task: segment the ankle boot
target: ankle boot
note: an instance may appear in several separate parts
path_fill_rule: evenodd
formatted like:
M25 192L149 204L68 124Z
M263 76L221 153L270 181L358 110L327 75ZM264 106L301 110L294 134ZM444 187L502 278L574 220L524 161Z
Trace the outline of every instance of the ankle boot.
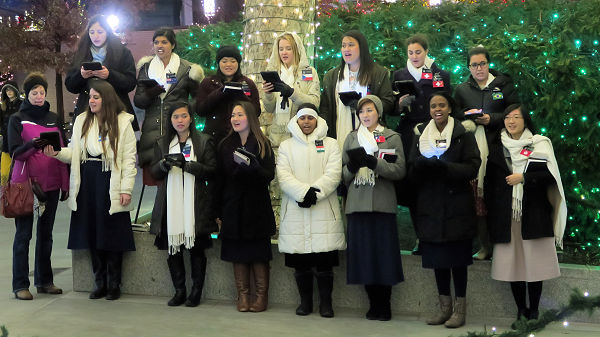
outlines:
M184 288L182 289L176 289L175 295L168 301L168 306L178 306L184 303L185 302L186 294L186 289Z
M373 285L365 285L365 289L367 293L369 301L369 309L365 315L368 320L376 320L379 315L379 305L377 301L378 300L377 293L377 286Z
M304 316L312 313L313 309L313 274L312 270L297 270L294 274L299 292L301 302L296 311L296 315Z
M199 305L202 296L202 292L205 279L206 271L207 260L203 252L199 256L195 254L190 249L191 259L191 273L192 277L193 285L191 292L188 298L184 304L188 307L195 307Z
M269 267L268 263L253 263L252 266L256 288L256 299L254 303L250 306L249 310L253 312L261 312L266 310L268 305L269 274Z
M105 252L94 249L91 249L90 252L92 263L92 269L94 274L95 284L95 290L90 293L89 299L98 299L106 296L107 290L107 264Z
M427 320L427 325L440 325L445 323L452 315L453 310L452 305L452 296L439 295L440 312L436 313L434 316Z
M241 312L247 312L249 309L249 297L250 275L250 265L242 263L233 263L235 281L238 294L237 305L237 310Z
M391 320L391 302L390 304L391 296L391 286L385 285L380 285L378 290L379 314L377 319L381 321L387 321Z
M454 307L454 311L449 319L444 323L445 327L450 328L456 328L460 327L464 325L466 320L466 297L456 297Z
M334 317L334 312L332 306L332 298L333 282L334 276L333 271L323 271L316 273L317 280L319 291L320 302L319 305L319 310L321 317L329 318Z

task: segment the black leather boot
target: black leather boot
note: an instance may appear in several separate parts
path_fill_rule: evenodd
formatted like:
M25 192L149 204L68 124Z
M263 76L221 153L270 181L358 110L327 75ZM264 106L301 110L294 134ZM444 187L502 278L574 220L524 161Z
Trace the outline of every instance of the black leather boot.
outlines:
M191 264L191 273L193 284L191 292L184 304L188 307L195 307L199 305L201 300L203 287L205 279L207 263L207 259L205 255L203 250L201 250L201 253L195 252L193 250L190 250Z
M369 320L374 320L378 319L379 313L379 306L377 300L378 300L377 293L377 286L375 285L365 285L365 289L367 293L369 300L369 309L366 314L365 317Z
M168 306L178 306L184 303L186 298L186 288L185 269L182 252L178 252L177 254L168 256L167 261L171 277L175 290L175 294L168 302Z
M320 316L328 318L334 317L334 313L332 305L333 276L333 271L317 271L316 275L319 291L320 300L319 307Z
M391 296L391 286L385 285L380 285L377 292L378 294L379 310L379 314L377 319L381 321L387 321L391 320L391 302L390 304Z
M121 252L106 252L107 270L107 280L108 288L106 298L108 300L116 300L120 298L121 294L120 288L121 280L122 261L123 253Z
M107 264L106 259L105 252L94 249L90 249L90 254L92 262L92 267L94 275L95 281L95 289L89 294L89 299L98 299L106 296L107 290Z
M303 316L310 314L313 310L313 274L312 270L299 270L297 268L294 274L298 289L300 297L301 302L296 310L296 314Z

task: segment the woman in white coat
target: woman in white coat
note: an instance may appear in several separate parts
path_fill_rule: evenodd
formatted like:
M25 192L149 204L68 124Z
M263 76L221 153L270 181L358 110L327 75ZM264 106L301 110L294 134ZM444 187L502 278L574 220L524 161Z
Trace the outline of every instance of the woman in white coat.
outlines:
M341 180L342 161L339 147L334 139L326 136L328 128L325 120L319 117L315 106L309 103L300 106L296 115L288 122L288 129L293 137L282 142L279 148L277 163L277 175L282 192L281 217L279 240L279 251L285 253L285 266L295 268L295 277L302 302L296 311L296 315L307 315L312 312L313 268L318 282L320 301L319 310L321 317L333 317L332 301L333 275L332 267L339 265L338 251L346 248L343 223L336 189Z

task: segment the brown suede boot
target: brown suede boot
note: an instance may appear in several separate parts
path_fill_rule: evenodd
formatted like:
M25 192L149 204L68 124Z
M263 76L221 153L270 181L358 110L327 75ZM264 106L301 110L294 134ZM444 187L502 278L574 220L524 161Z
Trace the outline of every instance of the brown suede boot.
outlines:
M452 315L452 296L439 295L440 312L437 313L432 317L427 320L427 325L440 325L445 323Z
M250 265L242 263L233 263L234 275L237 290L238 294L237 305L237 310L241 312L247 312L249 309L249 301L250 279Z
M450 319L445 322L445 327L450 328L456 328L460 327L464 325L466 320L466 297L456 297L454 307L454 311Z
M254 303L250 306L249 310L253 312L261 312L267 310L268 300L269 278L269 267L268 263L253 263L252 266L254 274L254 278L256 287L256 299Z

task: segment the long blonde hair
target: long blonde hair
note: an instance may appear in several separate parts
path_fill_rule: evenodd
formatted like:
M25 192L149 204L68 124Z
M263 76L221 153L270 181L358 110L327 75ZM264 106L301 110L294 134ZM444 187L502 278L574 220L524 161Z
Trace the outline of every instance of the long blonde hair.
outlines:
M279 50L279 44L281 40L285 40L291 44L294 57L294 64L296 67L294 71L294 75L296 78L298 71L298 67L300 60L300 55L298 49L298 47L294 38L291 34L287 33L278 37L276 42L277 46L277 50ZM277 57L279 63L279 67L285 66L281 60L280 56L278 54Z

